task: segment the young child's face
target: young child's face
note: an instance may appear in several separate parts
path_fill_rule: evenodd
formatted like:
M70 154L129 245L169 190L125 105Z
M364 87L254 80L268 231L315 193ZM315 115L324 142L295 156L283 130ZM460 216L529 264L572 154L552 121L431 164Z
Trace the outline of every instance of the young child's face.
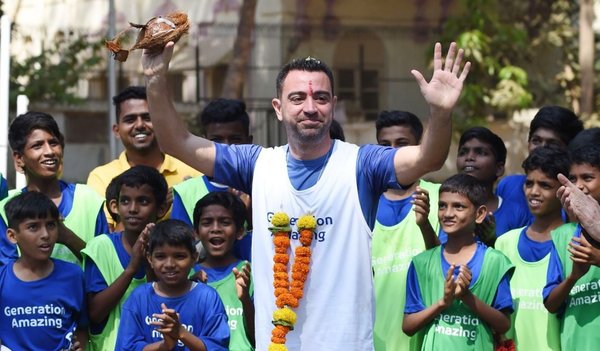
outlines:
M114 211L118 213L126 231L133 232L141 232L148 223L155 222L164 212L164 206L159 206L156 201L152 188L146 183L138 187L131 187L124 185L121 187L118 202L112 201L111 205Z
M541 216L554 213L560 214L561 208L560 200L556 197L556 193L560 185L559 181L555 178L551 178L539 169L537 169L527 172L526 179L524 186L524 191L528 204L531 213L536 216Z
M58 224L57 219L47 216L43 218L32 218L23 220L18 226L17 230L10 228L7 231L7 237L12 243L18 245L22 257L28 257L35 260L46 260L50 258L54 246L58 238Z
M236 224L232 215L231 211L220 205L214 205L210 205L204 208L200 217L198 227L196 228L199 239L207 251L207 257L220 258L224 258L231 254L235 242L243 236L243 228L237 228Z
M570 170L570 180L586 194L591 195L596 201L600 202L600 169L591 165L587 163L583 163L581 164L572 164Z
M13 154L17 167L25 171L30 175L41 178L57 178L62 170L63 153L63 149L58 138L42 129L35 129L29 134L22 154L14 152Z
M498 162L492 148L489 144L479 140L479 139L474 138L467 141L459 148L456 161L457 172L468 174L483 182L494 181L504 173L504 166Z
M486 210L485 206L476 207L466 196L458 193L446 192L441 192L439 197L438 218L443 230L450 236L454 234L473 234L476 224L481 223L484 219L486 214Z
M248 144L252 142L252 140L241 121L231 121L233 122L219 123L210 123L205 126L205 137L214 142L231 145L244 144Z
M392 126L381 128L377 134L377 141L379 145L386 146L390 146L394 148L398 148L403 146L412 145L417 145L416 139L412 133L409 126L401 125Z
M178 285L187 281L190 272L197 259L197 253L188 251L190 250L184 246L172 246L167 244L165 245L155 247L154 249L148 257L148 260L158 280L163 283L169 285Z

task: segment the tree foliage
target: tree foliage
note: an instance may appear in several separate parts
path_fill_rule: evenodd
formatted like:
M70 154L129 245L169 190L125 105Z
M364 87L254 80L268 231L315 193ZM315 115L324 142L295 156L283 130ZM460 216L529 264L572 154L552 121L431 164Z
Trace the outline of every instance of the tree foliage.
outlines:
M11 57L10 92L10 99L11 107L14 108L16 103L16 97L21 94L26 95L32 103L39 102L48 102L54 104L77 104L85 101L77 95L75 89L80 79L85 78L85 73L89 72L101 62L102 58L100 54L101 43L76 34L65 35L60 32L49 45L43 47L40 53L23 58Z

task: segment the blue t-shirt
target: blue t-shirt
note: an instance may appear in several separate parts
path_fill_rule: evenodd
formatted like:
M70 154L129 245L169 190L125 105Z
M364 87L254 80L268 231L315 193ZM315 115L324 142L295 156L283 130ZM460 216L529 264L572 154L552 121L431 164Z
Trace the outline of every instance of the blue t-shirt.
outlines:
M543 297L544 303L548 297L553 289L557 287L566 277L563 268L560 257L557 251L555 246L553 245L550 253L550 257L547 274L546 284L543 290ZM574 233L573 234L574 237L581 237L582 226L578 224ZM559 315L564 309L564 306L558 311Z
M67 183L61 180L59 182L62 194L61 201L58 208L60 214L64 219L68 216L72 209L75 192L75 184L71 183ZM14 259L18 258L17 246L13 244L7 239L6 235L0 235L0 263L3 263L10 259ZM95 228L94 233L96 236L100 234L109 232L108 224L102 208L100 208L96 218ZM7 225L2 217L0 215L0 233L6 233ZM23 188L21 192L26 192L28 188Z
M4 177L0 175L0 201L8 196L8 186L7 181Z
M216 290L202 283L194 283L193 288L187 293L178 297L164 297L157 295L153 287L153 282L137 287L124 304L115 349L120 350L132 350L141 351L146 345L161 341L163 338L161 333L155 330L155 326L149 324L153 318L153 314L160 314L162 302L169 308L175 310L179 315L180 322L189 332L202 340L208 350L221 350L226 351L228 347L230 334L227 315ZM177 345L173 350L190 350L179 341Z
M420 287L416 272L412 261L407 274L406 303L404 312L408 314L420 312L426 308L422 298ZM509 281L510 279L508 271L501 280L497 289L492 305L496 310L508 310L513 311L513 304ZM467 266L472 274L471 282L469 288L473 286L479 277L483 263L485 252L488 247L481 243L477 243L477 247L475 253L472 258L468 261ZM441 262L443 275L439 277L440 282L443 286L445 279L445 273L450 268L450 264L446 260L443 254L444 248L442 246L441 255ZM459 266L454 269L454 277L456 278L459 273Z
M390 227L394 226L399 223L403 221L413 208L412 199L413 201L412 195L404 199L396 200L392 200L388 199L382 194L380 197L377 210L377 222L385 226Z
M237 261L227 266L221 267L215 267L213 268L204 266L200 264L195 266L194 269L196 272L202 270L206 273L208 278L207 283L213 282L222 280L229 276L232 272L233 268L237 267L240 262L241 261Z
M394 157L397 150L391 147L385 147L377 145L362 145L358 152L356 178L359 199L364 217L372 230L374 225L379 197L385 190L397 184L397 180L394 165ZM230 145L216 144L216 157L214 173L214 180L240 190L251 195L254 167L263 147L256 145ZM314 185L318 179L329 155L324 156L318 159L305 161L294 159L288 151L288 173L291 183L298 190L304 190ZM321 165L316 168L315 164Z
M542 242L535 241L529 238L526 234L526 232L529 227L530 226L526 226L521 232L518 239L518 243L517 247L520 257L524 260L528 262L537 262L541 260L549 254L552 250L554 246L552 240L550 239L546 241Z
M84 277L80 267L74 264L52 258L54 265L53 271L46 277L35 281L22 281L14 273L14 259L0 268L0 338L2 345L14 350L37 350L41 351L69 349L75 328L87 328L88 321L84 290Z

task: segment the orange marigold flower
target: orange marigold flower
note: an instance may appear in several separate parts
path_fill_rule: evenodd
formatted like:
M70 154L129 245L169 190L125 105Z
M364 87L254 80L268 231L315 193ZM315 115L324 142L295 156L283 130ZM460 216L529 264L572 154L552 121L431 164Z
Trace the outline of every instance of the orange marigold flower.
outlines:
M275 253L278 254L287 254L289 248L287 247L277 247L276 245L275 249Z
M287 282L288 278L289 280L287 272L275 272L274 275L274 280L279 280L277 279L286 280Z
M276 325L274 329L273 327L272 334L272 336L285 339L286 336L289 331L289 328L281 325Z
M314 233L312 230L306 229L302 229L304 230L300 230L300 242L305 246L310 246L312 242Z
M302 272L308 274L310 268L308 264L301 262L295 262L292 267L292 273L295 272Z
M273 335L271 338L271 342L275 343L276 344L285 344L286 340L286 338L284 337L278 337Z
M286 266L289 261L289 256L286 254L278 254L276 253L273 257L273 261L276 263L280 263Z
M273 267L274 272L287 272L287 266L285 264L279 263L275 263Z
M307 274L306 272L298 271L292 273L292 278L295 280L305 282L307 278Z
M289 290L286 288L275 288L274 293L275 297L278 297L283 294L288 293Z
M275 247L282 247L286 248L290 246L290 240L288 236L286 235L284 236L280 235L276 235L275 237L274 235L273 242Z
M298 288L292 288L291 287L290 292L295 298L300 299L303 297L303 290Z
M289 283L288 280L284 280L278 279L276 281L275 279L273 284L275 288L283 288L287 289L289 287Z
M283 306L288 306L292 308L297 308L298 306L298 299L289 293L279 295L276 300L276 305L281 308L285 307Z
M290 283L290 288L298 288L303 290L304 284L304 282L302 281L296 280L292 280Z
M296 256L294 263L294 265L299 264L301 264L307 266L310 264L310 257L306 257L300 256L301 257Z
M299 246L295 249L295 253L296 257L310 257L311 255L311 249L308 247L303 246Z

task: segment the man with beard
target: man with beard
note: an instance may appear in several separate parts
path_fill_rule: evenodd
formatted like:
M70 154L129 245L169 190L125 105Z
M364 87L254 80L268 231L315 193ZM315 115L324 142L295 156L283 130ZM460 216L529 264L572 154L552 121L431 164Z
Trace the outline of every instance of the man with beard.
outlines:
M219 182L250 194L253 200L252 270L254 279L256 315L256 350L267 350L271 339L272 317L275 310L273 260L274 246L269 229L273 213L282 211L290 215L292 251L300 245L297 224L298 218L306 214L314 214L317 226L313 236L308 277L292 323L294 328L282 339L289 350L373 350L373 289L370 256L370 241L379 197L392 183L409 186L425 173L439 169L446 159L451 137L451 113L460 95L470 64L461 69L463 51L452 44L444 61L439 42L434 49L434 74L429 83L416 69L412 72L430 109L431 116L421 144L397 149L373 145L358 146L330 138L329 132L337 100L334 91L333 75L327 64L310 57L292 61L281 69L276 80L277 97L272 100L272 105L287 134L288 145L268 149L255 145L223 145L192 135L177 114L168 93L166 77L174 43L168 43L162 53L154 55L145 52L142 59L148 93L148 101L162 148ZM298 257L290 253L288 271ZM292 287L296 286L296 274L290 274Z
M130 86L112 98L115 106L117 120L112 129L115 136L121 140L125 149L116 159L91 171L88 177L87 184L104 197L108 185L113 178L132 167L139 165L146 165L157 169L165 178L170 188L186 179L199 175L199 172L177 159L161 151L155 137L153 125L149 112L145 86ZM110 216L107 212L108 224L114 227ZM168 196L169 207L173 196Z

